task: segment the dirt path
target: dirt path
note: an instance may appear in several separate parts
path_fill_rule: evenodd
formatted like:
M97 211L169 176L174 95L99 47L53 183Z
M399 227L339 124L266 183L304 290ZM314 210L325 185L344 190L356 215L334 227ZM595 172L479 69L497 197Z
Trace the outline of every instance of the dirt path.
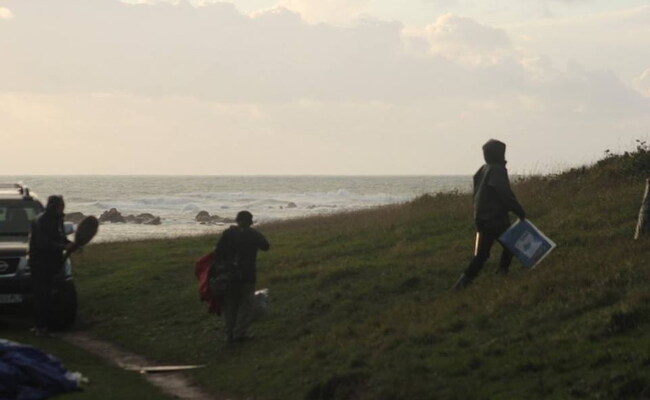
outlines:
M144 357L127 351L111 343L96 339L83 333L75 332L59 335L63 340L82 348L103 359L124 369L136 371L140 371L144 367L150 367L159 365ZM158 388L164 393L183 400L236 400L223 397L217 397L209 394L199 387L184 374L180 372L166 372L162 373L148 373L143 375L150 383Z

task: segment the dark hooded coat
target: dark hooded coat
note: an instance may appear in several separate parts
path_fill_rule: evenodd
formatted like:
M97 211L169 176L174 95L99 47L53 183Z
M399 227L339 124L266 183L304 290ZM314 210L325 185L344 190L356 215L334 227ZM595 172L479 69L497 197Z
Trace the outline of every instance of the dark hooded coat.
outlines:
M59 200L51 198L48 202L46 210L32 222L32 225L29 244L29 264L31 268L46 269L52 269L52 273L61 266L63 261L63 252L69 242L64 232L63 221L63 214L58 214L57 209L60 205ZM61 197L60 202L64 202Z
M486 163L476 173L473 178L474 217L476 225L479 231L487 229L492 230L502 230L510 224L508 212L512 212L520 218L525 218L525 212L511 189L506 164L505 155L506 145L502 142L495 140L490 140L483 147L484 156Z
M215 261L218 262L236 261L242 283L256 283L256 260L258 250L268 251L270 246L267 240L261 233L251 227L241 228L237 226L232 226L224 231L217 244L215 250Z

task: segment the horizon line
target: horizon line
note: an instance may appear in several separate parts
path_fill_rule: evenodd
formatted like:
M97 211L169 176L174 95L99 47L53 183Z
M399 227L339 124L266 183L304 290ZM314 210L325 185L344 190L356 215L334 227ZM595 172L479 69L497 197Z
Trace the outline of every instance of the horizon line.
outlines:
M465 174L0 174L0 178L5 177L457 177L473 176L473 173Z

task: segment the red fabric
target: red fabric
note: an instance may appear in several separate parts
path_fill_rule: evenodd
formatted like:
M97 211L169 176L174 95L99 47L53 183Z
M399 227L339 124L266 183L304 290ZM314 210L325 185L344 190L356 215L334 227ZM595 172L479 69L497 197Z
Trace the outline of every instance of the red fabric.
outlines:
M199 297L201 301L208 303L209 307L208 312L218 314L216 315L221 315L221 306L218 299L211 297L208 284L208 274L214 258L214 251L200 258L195 265L195 275L199 281Z

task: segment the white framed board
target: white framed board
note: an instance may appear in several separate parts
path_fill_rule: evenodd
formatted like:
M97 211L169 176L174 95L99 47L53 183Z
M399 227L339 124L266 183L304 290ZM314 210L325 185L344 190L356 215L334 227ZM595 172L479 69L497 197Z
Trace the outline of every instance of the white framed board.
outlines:
M527 220L519 220L513 224L510 228L499 237L499 241L507 248L521 261L524 266L532 269L538 265L543 259L549 255L556 246L556 244L539 230L533 223Z

